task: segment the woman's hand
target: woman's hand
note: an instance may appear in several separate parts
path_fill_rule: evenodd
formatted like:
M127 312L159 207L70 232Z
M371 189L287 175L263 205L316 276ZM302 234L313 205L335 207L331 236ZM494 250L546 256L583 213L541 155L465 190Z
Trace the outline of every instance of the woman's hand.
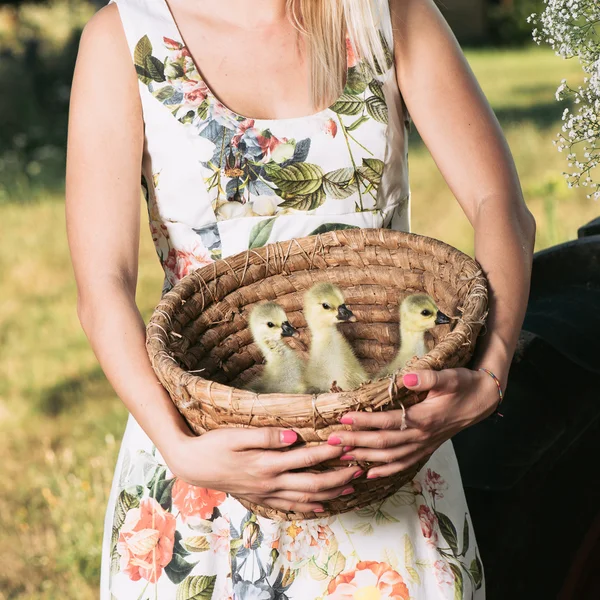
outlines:
M388 463L368 470L367 478L388 476L406 469L432 453L444 442L466 427L472 425L493 413L499 401L497 385L487 373L463 368L438 371L420 370L404 375L403 382L407 388L417 391L429 390L427 397L421 402L406 409L405 419L406 429L402 430L403 410L397 410L373 413L359 412L350 412L340 419L340 423L353 425L355 430L338 432L329 437L328 444L338 447L351 448L340 459ZM376 431L362 431L368 429Z
M343 449L326 444L281 451L296 442L298 436L295 432L279 428L263 427L259 428L228 428L211 431L199 437L189 436L176 448L174 454L165 458L174 474L190 484L234 494L250 501L285 511L323 512L321 502L354 492L350 482L364 472L356 467L334 469L321 473L297 473L293 470L309 468L330 459L339 458Z

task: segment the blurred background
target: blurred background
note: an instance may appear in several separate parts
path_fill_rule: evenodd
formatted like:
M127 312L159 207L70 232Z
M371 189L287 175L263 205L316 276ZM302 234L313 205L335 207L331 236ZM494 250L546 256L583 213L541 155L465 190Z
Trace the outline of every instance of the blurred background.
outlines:
M127 412L106 381L77 320L75 286L67 247L64 218L64 169L70 84L82 26L103 3L84 0L50 0L43 3L14 0L0 1L0 600L17 598L86 600L97 597L103 515ZM468 59L502 125L517 164L525 197L539 224L536 251L576 237L577 228L600 214L600 204L585 197L585 190L569 190L562 176L567 162L551 143L561 125L562 106L553 95L562 77L575 86L583 76L577 62L559 60L548 47L535 46L525 17L543 7L534 0L445 0L442 9L463 45ZM437 237L472 255L472 230L416 133L412 133L410 161L414 232ZM151 242L143 206L138 303L146 320L160 297L162 274Z

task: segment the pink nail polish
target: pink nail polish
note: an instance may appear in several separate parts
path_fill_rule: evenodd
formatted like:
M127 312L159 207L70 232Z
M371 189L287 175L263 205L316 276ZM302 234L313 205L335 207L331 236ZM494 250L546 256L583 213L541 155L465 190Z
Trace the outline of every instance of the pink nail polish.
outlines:
M374 479L379 477L379 475L375 474L369 474L368 476L367 474L367 479Z
M418 375L413 373L408 373L410 374L405 374L403 377L403 383L408 386L414 386L418 385L419 381Z
M348 460L350 461L355 460L355 457L351 455L347 454L340 456L340 460Z
M281 432L281 441L284 443L294 443L297 439L297 434L293 431L289 430L285 430Z
M339 437L335 436L330 436L327 443L330 445L339 445L341 444L341 440Z
M344 446L343 449L344 452L347 452L353 449L353 447L351 446Z
M345 488L341 493L342 496L351 494L352 493L355 491L353 487L347 487L349 488Z
M360 477L360 476L364 474L364 471L362 470L358 470L353 476L354 479L356 479Z
M317 513L321 513L325 511L324 510L323 508L315 508L313 512Z
M347 416L343 416L339 421L341 424L345 424L350 425L354 423L354 419L351 417Z

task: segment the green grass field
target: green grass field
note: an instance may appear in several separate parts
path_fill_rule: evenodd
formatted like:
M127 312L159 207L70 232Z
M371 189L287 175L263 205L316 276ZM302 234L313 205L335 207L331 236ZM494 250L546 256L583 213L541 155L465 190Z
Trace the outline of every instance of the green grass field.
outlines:
M105 504L127 413L104 378L80 328L76 314L76 292L66 243L63 196L54 192L27 203L3 202L0 210L0 425L0 600L19 598L45 600L97 598L100 544ZM499 116L516 159L526 198L538 221L538 249L576 237L577 227L600 214L600 205L586 198L582 190L568 190L560 175L566 164L550 143L560 125L561 107L552 99L558 78L579 76L577 63L562 63L547 50L533 48L525 50L468 52L468 57L484 89ZM472 231L425 149L416 141L410 159L413 200L413 231L442 239L466 251L472 251ZM138 303L146 319L159 298L162 278L145 221L141 245Z

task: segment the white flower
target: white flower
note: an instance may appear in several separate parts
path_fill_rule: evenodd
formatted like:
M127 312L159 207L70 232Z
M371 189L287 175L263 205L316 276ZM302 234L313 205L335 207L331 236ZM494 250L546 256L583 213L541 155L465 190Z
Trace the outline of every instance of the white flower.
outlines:
M260 216L269 216L274 215L277 207L278 202L278 197L269 195L261 195L253 198L252 205L252 210L255 215Z

